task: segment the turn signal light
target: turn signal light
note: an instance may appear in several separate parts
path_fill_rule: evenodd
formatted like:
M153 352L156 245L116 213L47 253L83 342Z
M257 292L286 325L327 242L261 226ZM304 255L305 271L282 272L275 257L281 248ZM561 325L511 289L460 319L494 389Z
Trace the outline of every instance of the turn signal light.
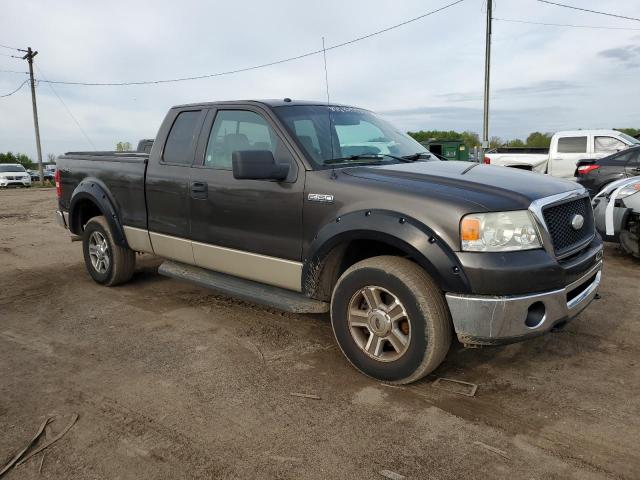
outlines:
M476 218L464 218L461 223L461 239L467 241L474 241L480 239L480 220Z
M486 156L485 156L483 160L483 163L486 164L490 164L491 162L490 157Z

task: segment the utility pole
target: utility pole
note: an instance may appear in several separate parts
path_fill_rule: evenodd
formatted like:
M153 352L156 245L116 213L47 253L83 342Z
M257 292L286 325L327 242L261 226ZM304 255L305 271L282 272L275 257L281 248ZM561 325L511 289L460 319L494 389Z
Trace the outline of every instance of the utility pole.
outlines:
M40 183L44 185L44 180L41 145L36 100L35 88L35 84L33 72L33 59L38 53L37 51L33 51L29 46L25 55L21 58L27 60L29 65L30 82L32 99L33 114L37 151Z
M485 67L484 90L483 128L482 145L481 155L483 162L484 158L484 151L489 148L489 105L490 83L490 67L491 45L492 23L492 7L493 0L487 0L486 25Z

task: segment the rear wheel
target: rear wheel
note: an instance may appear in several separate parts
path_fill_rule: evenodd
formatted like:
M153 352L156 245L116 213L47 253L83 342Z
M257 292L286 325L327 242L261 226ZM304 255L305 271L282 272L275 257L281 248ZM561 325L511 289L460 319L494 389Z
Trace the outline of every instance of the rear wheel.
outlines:
M419 266L403 257L381 256L364 260L352 266L340 277L334 289L331 305L331 321L336 339L342 351L355 368L376 379L393 383L410 383L423 377L435 369L445 357L451 343L452 331L450 316L443 295L431 277Z
M83 252L87 271L96 282L107 286L112 286L124 283L132 277L135 267L135 252L128 248L116 244L106 219L102 216L90 218L84 229L83 240Z

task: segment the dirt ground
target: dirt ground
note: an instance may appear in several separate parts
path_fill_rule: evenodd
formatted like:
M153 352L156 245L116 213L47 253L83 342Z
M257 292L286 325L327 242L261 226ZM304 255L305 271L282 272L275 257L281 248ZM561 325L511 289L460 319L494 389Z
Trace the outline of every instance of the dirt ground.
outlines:
M476 397L466 397L437 388L432 377L408 387L397 388L381 385L354 371L335 346L328 317L286 314L216 295L202 288L156 275L157 259L140 256L135 280L121 287L105 288L93 283L84 269L80 244L54 223L54 190L0 191L0 468L32 437L46 416L57 415L49 435L55 435L75 412L80 418L65 436L46 451L40 474L41 453L8 473L6 479L145 479L149 478L336 479L385 478L379 473L385 469L415 479L491 478L562 479L640 478L640 370L639 366L640 342L640 264L608 246L601 298L562 331L512 346L467 350L457 343L435 375L479 384ZM294 392L318 395L320 400L290 396Z

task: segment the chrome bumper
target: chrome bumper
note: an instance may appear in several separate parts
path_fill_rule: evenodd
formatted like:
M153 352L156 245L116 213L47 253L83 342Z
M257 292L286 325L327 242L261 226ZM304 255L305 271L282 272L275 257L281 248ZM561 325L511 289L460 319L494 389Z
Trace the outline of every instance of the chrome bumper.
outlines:
M66 229L68 229L68 212L63 212L57 209L56 214L56 222L62 227Z
M461 343L468 344L489 345L519 341L531 336L535 336L551 330L554 326L577 316L595 298L601 279L602 260L600 261L579 279L562 289L529 295L515 296L478 296L447 293L446 297L457 336Z

